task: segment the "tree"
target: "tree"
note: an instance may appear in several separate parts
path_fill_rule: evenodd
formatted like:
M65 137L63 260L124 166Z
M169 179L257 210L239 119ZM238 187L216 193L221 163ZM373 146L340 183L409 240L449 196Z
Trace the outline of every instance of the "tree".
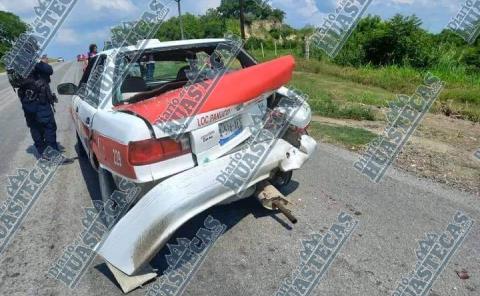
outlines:
M398 14L386 21L377 16L369 16L361 20L358 25L352 36L337 57L336 61L342 64L348 64L357 66L362 64L385 65L406 65L416 67L426 67L433 64L436 58L433 53L435 42L433 36L421 28L422 21L415 15L409 16L403 16Z
M28 27L19 17L9 12L1 11L0 12L0 58L10 49L16 38L17 38L23 33L27 31Z
M200 24L204 27L203 31L204 33L202 38L218 38L223 37L224 33L226 30L226 22L217 11L213 9L209 9L205 15L200 17Z
M274 9L268 5L265 0L245 0L244 8L245 12L246 19L246 23L251 23L251 21L261 19L273 19L282 22L284 18L285 14L282 10ZM225 18L234 18L239 19L240 15L240 0L221 0L220 6L216 10Z

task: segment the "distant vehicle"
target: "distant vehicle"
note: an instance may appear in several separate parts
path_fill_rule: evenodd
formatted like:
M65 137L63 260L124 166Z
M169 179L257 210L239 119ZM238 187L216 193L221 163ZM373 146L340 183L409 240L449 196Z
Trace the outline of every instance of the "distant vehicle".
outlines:
M79 55L81 54L77 55L77 60L78 62L81 61L81 55Z
M64 62L64 59L61 57L60 57L56 60L59 62Z

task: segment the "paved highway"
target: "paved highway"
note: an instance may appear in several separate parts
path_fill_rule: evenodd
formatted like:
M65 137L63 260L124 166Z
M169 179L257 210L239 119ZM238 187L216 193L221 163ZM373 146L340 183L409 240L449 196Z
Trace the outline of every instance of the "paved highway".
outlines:
M285 192L294 203L293 210L300 221L292 227L283 216L266 211L252 198L229 205L216 207L196 217L173 236L191 239L208 214L227 225L227 230L210 249L203 263L187 285L183 295L273 295L284 281L299 264L302 239L313 233L324 233L336 220L337 215L343 211L360 221L349 240L345 242L331 266L311 295L365 296L390 295L402 277L415 269L417 241L424 238L427 232L443 232L457 210L461 209L477 221L463 243L434 283L430 296L480 295L480 209L478 197L470 195L391 169L380 184L373 184L351 168L357 155L329 145L320 144L313 158L303 170L294 173L294 182ZM95 172L83 161L77 159L74 163L62 165L52 180L45 189L5 251L0 257L0 295L123 295L100 258L96 258L76 289L71 290L47 276L48 269L82 230L83 208L92 205L92 199L98 198L98 185ZM0 165L1 187L6 188L8 175L14 174L17 168L32 168L36 160L33 154L32 143L19 102L4 75L0 75ZM76 157L74 127L67 109L70 97L61 97L57 108L58 140L65 148L65 156ZM79 63L56 63L52 86L62 82L78 82L81 72ZM164 256L168 251L165 247L152 263L161 272L165 265ZM144 295L151 284L147 284L144 288L133 291L128 295ZM465 269L470 279L460 279L456 272ZM4 189L0 195L3 201L7 195Z

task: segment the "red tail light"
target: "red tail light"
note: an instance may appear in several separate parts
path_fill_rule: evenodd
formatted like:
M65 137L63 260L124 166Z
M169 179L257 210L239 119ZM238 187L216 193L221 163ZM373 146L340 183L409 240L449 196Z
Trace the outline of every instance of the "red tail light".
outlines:
M128 159L130 164L135 166L151 164L157 162L176 157L191 152L190 146L188 138L183 138L177 141L167 138L162 139L151 139L129 143Z
M296 127L291 126L293 127L291 127L294 132L300 135L308 135L308 130L310 126L310 125L309 123L306 127L302 128Z

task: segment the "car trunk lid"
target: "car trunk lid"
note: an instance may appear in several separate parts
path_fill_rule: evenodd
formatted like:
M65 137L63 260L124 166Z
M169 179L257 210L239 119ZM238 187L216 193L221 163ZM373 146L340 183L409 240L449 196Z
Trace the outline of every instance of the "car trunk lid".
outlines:
M263 114L266 110L268 96L285 84L291 79L295 63L292 56L285 56L274 60L226 74L217 81L209 80L188 84L184 87L167 92L143 101L131 104L116 106L117 111L128 111L142 117L152 125L156 138L172 137L178 135L178 128L174 133L165 128L172 123L182 123L180 134L189 134L193 153L196 155L198 163L204 163L223 155L248 138L251 134L249 127L253 125L252 114Z

